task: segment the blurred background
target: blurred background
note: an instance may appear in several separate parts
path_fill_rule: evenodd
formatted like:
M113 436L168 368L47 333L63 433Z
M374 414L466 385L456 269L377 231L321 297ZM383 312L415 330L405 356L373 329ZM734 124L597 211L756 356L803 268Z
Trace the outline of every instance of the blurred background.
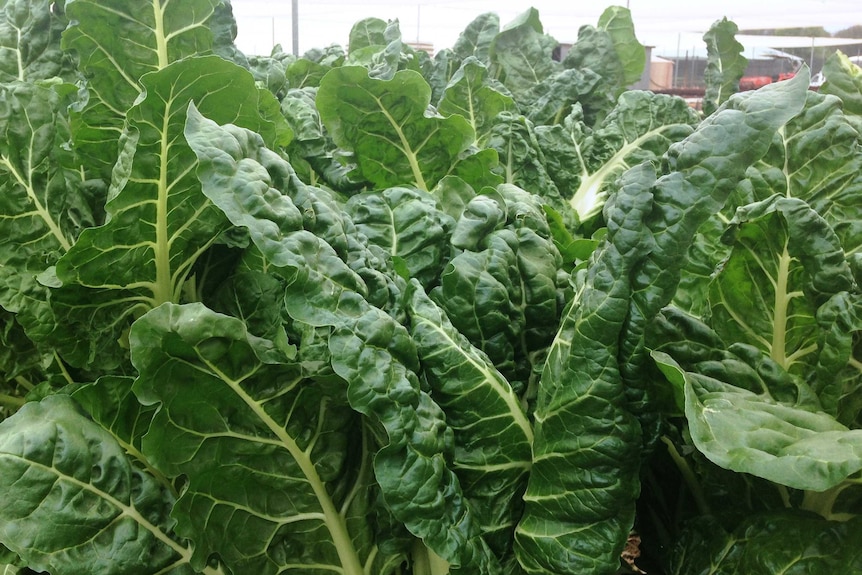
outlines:
M300 55L310 49L336 44L346 47L351 26L363 18L376 17L385 20L398 20L403 40L430 53L452 46L460 34L474 18L485 12L497 12L503 27L531 6L538 10L546 32L559 42L563 51L577 40L578 29L585 24L595 25L604 9L613 4L624 5L631 10L638 40L648 48L649 65L640 88L683 93L701 88L706 56L703 34L716 21L726 17L736 23L740 31L737 39L745 48L743 55L750 60L742 88L750 88L790 76L803 64L807 64L816 76L826 58L837 49L862 62L862 0L720 0L716 2L701 2L693 0L629 0L624 3L587 1L563 2L547 0L423 0L412 2L401 0L231 0L238 28L237 46L248 55L269 55L277 44L286 52Z

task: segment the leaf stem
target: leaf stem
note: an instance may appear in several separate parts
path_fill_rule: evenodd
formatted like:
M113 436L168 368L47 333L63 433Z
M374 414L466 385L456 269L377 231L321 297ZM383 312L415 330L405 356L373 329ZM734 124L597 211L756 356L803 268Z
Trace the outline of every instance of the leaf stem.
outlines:
M711 511L703 493L702 489L693 471L684 457L680 454L671 440L666 436L662 436L661 441L666 444L669 454L673 460L680 472L684 481L689 489L701 514L706 515L710 515Z
M411 553L413 560L413 575L449 575L449 564L426 546L421 539L415 539Z
M16 410L24 405L26 401L25 399L20 397L14 396L7 394L0 394L0 405Z
M809 511L816 513L828 520L835 521L844 521L848 520L854 516L849 514L833 513L833 508L838 498L843 491L852 485L859 483L853 480L846 480L841 483L827 490L821 492L811 491L805 491L800 508Z

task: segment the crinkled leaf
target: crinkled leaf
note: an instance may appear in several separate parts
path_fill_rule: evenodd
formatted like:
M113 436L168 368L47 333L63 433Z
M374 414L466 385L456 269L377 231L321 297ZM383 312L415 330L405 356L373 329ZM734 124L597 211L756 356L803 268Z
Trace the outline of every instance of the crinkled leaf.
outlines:
M767 155L748 174L752 181L754 197L761 201L774 194L778 194L803 199L831 226L841 239L842 246L848 254L856 253L862 246L862 207L856 199L862 191L862 148L859 144L859 134L853 127L848 114L842 110L843 102L834 97L811 92L806 97L804 108L777 136Z
M63 310L68 324L54 336L73 364L82 365L102 359L105 366L117 360L104 350L113 348L132 318L167 301L180 301L186 281L198 256L230 226L228 220L200 193L200 185L193 171L197 159L183 138L186 110L191 100L219 120L249 126L274 138L275 127L260 116L261 100L275 100L270 93L257 90L250 73L217 56L185 59L142 79L147 92L129 112L121 153L107 209L110 220L103 226L86 229L57 265L57 276L65 287L55 291L54 308Z
M556 286L557 269L563 264L550 236L550 230L540 205L536 204L536 198L513 186L501 185L493 195L481 194L468 203L452 234L452 246L463 251L452 258L440 278L440 285L432 291L433 298L445 310L455 327L477 347L487 354L496 367L510 380L525 383L532 377L536 352L545 349L553 337L559 314Z
M183 474L189 479L174 511L178 532L196 542L193 562L198 569L215 552L234 573L321 573L333 570L360 575L365 562L389 569L391 557L371 557L370 537L373 491L368 490L369 456L359 421L346 405L342 393L327 394L325 389L303 379L302 367L283 355L272 342L251 336L239 319L218 315L199 304L180 306L166 304L143 316L134 326L130 337L134 364L140 373L134 391L146 403L160 403L142 448L156 467L172 478ZM199 401L202 395L208 399L204 408ZM365 522L354 520L367 514Z
M23 81L33 81L57 77L73 80L72 60L62 52L60 45L61 34L69 23L59 7L50 0L5 0L0 15L0 82Z
M294 320L333 330L328 342L332 365L338 375L348 382L347 397L351 407L367 417L381 433L382 446L374 458L375 475L387 505L397 519L446 561L469 572L492 573L496 562L461 491L457 477L447 466L452 450L451 433L438 406L419 388L417 352L405 328L386 312L368 302L372 292L322 235L304 230L302 216L290 198L274 185L291 194L299 206L311 201L318 192L300 183L282 158L266 149L258 134L232 126L220 127L190 108L186 134L200 161L199 174L206 194L222 207L234 225L247 227L251 238L273 269L288 281L285 297L286 310Z
M521 511L520 497L524 489L531 464L532 427L524 411L524 407L510 385L489 360L455 329L444 312L427 296L419 285L414 282L408 308L412 335L435 401L443 410L454 435L455 448L453 467L461 482L465 495L474 505L479 522L492 548L501 558L511 554L513 532Z
M122 132L126 113L144 89L140 81L145 74L163 69L171 63L186 57L207 53L212 50L213 38L208 23L220 0L194 0L182 2L163 2L159 0L146 0L118 5L104 0L72 0L67 2L66 13L72 24L63 34L62 45L65 50L73 52L79 61L78 69L87 77L87 99L81 104L75 127L74 140L77 148L88 160L105 181L110 180L110 171L117 157L118 141Z
M597 115L596 110L603 116L613 104L613 98L607 92L600 76L589 70L566 69L534 85L529 103L524 106L528 118L537 126L561 124L577 104L584 112L585 121L592 125Z
M708 308L702 296L708 293L708 284L713 272L730 253L729 246L719 242L724 230L738 208L757 201L765 200L776 194L803 199L827 221L840 238L845 251L853 262L853 254L862 243L862 228L856 222L860 220L859 206L855 199L862 187L862 157L857 141L857 135L837 99L808 91L803 108L775 135L771 146L764 157L747 170L747 180L730 195L723 209L700 227L688 251L689 262L683 272L681 288L675 297L675 303L695 313L704 314Z
M812 384L825 410L848 427L860 428L860 414L862 414L862 364L857 360L860 356L859 332L862 331L862 300L859 295L842 292L835 295L817 310L816 320L820 329L818 362L816 368L816 378Z
M857 131L862 131L862 68L853 64L841 51L837 51L825 61L823 72L826 80L818 92L824 94L831 94L841 98L845 112L850 118Z
M817 362L819 332L815 316L819 303L834 293L850 289L854 281L837 237L825 221L804 202L798 199L776 196L771 199L740 208L724 239L735 246L710 287L711 323L724 341L748 343L764 351L785 370L801 375L807 373Z
M16 81L0 86L0 172L3 176L0 188L0 306L14 312L27 310L28 292L41 300L46 296L33 294L38 288L31 279L54 264L71 246L83 228L94 225L89 195L73 169L73 157L63 145L69 138L68 118L65 111L69 99L67 87L50 87Z
M649 245L643 240L648 232L642 222L653 205L650 190L655 178L653 170L644 165L626 172L621 190L615 197L607 238L596 251L573 300L569 303L544 367L536 404L533 465L525 498L525 512L516 532L516 553L527 573L553 573L562 575L574 572L609 574L617 571L620 555L634 519L634 504L639 491L638 477L640 441L640 427L628 408L616 357L630 293L628 277Z
M132 464L123 448L111 434L86 417L67 395L53 395L39 402L29 403L14 416L0 423L0 482L6 496L0 508L0 540L24 559L30 567L60 575L84 574L96 572L153 575L157 574L190 575L195 572L190 565L192 551L174 535L169 513L174 501L170 491ZM198 569L214 575L222 571L201 564Z
M490 68L495 76L510 90L517 100L526 99L534 86L549 77L556 71L557 63L552 60L551 55L553 44L546 39L537 9L531 8L519 16L494 37L489 49Z
M605 82L605 89L615 97L621 94L641 77L646 61L646 52L635 36L631 13L627 8L613 6L606 9L601 16L596 26L584 26L579 30L577 42L568 51L563 61L564 68L589 69L601 76Z
M460 116L441 117L426 115L431 95L430 88L420 74L409 70L399 71L390 81L371 78L364 67L346 66L331 71L322 79L317 98L317 105L323 122L337 144L353 153L361 175L379 188L410 184L427 191L452 170L461 155L475 139L469 123Z
M368 192L352 196L345 205L345 209L356 225L357 229L367 237L369 241L381 247L393 258L401 258L405 263L410 276L417 279L424 285L434 284L449 256L448 240L454 223L453 219L439 209L436 201L429 193L409 188L397 187L378 192Z
M494 39L500 33L500 22L497 13L489 12L481 15L472 20L453 45L452 51L462 61L470 57L475 57L486 66L490 64L489 52Z
M613 190L615 181L623 171L644 161L657 162L670 146L690 135L698 121L697 116L682 99L648 92L628 91L620 97L616 106L594 130L588 130L576 115L567 117L562 126L540 127L535 132L544 151L548 170L561 191L566 189L566 199L570 209L576 213L579 222L585 223L601 213L605 200Z
M650 230L648 256L638 266L633 283L632 297L621 349L621 361L630 401L640 410L649 403L646 393L646 365L650 360L642 342L645 326L672 298L677 288L685 261L684 254L699 227L722 207L744 176L746 169L766 153L775 134L802 109L807 91L808 75L801 72L792 80L771 85L754 92L734 95L721 109L706 120L687 138L670 146L667 155L669 173L658 180L653 188L654 202L659 207L644 220L645 227Z
M498 169L507 184L513 184L541 197L552 206L563 206L564 202L555 183L548 173L548 163L536 135L533 124L525 116L512 112L502 112L495 118L487 137L485 145L497 151L500 165Z
M389 441L374 456L374 470L385 500L392 513L431 549L450 564L457 572L489 574L498 571L497 561L483 537L482 522L463 493L459 478L449 466L454 452L453 433L442 410L420 387L416 372L419 368L417 350L406 329L378 309L367 307L359 316L347 321L341 321L329 341L334 371L350 383L348 395L352 407L375 421L385 429Z
M476 58L471 56L465 60L446 86L437 108L438 112L446 117L457 113L467 119L474 131L478 142L483 141L494 119L500 112L514 110L515 104L508 90L496 81L488 77L488 69Z
M745 71L748 61L742 54L744 47L734 38L739 28L732 22L724 18L712 25L703 38L707 48L707 63L704 75L704 81L706 85L706 92L703 103L704 114L708 115L712 113L733 94L739 91L739 82Z
M752 515L730 532L712 517L705 517L687 524L683 535L673 548L669 573L673 575L737 575L772 575L779 573L790 575L800 575L816 573L852 573L862 569L862 554L856 542L862 522L857 518L847 522L827 521L812 515L789 512Z

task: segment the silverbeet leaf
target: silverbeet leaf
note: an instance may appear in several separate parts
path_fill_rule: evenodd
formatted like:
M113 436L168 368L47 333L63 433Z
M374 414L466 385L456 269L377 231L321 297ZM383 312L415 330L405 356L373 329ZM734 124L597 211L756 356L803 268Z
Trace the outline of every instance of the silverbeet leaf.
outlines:
M12 418L0 424L0 482L5 497L0 505L0 535L5 545L17 553L33 569L48 571L55 575L83 575L97 572L136 575L190 575L198 571L191 567L192 550L173 533L168 513L175 500L171 492L145 472L137 468L113 436L87 417L68 395L54 395L37 402L28 403ZM200 570L211 575L221 574L222 570L203 564Z
M87 77L86 98L77 108L75 116L75 146L95 171L94 176L109 180L126 114L144 88L139 81L145 74L158 71L183 58L208 53L212 50L213 36L208 24L220 0L193 0L181 2L165 2L161 0L148 0L120 4L103 0L70 0L66 6L67 16L73 24L63 33L62 45L64 50L72 52L79 61L78 68Z
M117 342L133 319L166 301L180 302L197 258L231 225L223 215L202 193L194 171L196 158L183 137L186 112L190 100L222 121L243 124L277 139L275 125L262 117L260 111L275 97L256 88L251 74L216 55L185 59L141 79L145 92L130 111L106 209L109 219L103 226L88 228L57 263L56 275L63 287L53 291L52 305L69 320L52 336L73 365L101 364L107 368L118 362Z
M338 145L354 154L361 176L379 188L410 184L424 191L430 191L439 180L451 172L475 138L473 130L467 120L458 115L447 117L427 114L431 98L431 88L419 73L408 70L399 71L389 81L370 77L366 68L358 66L345 66L331 71L323 78L316 98L322 121Z
M576 572L613 574L634 519L634 504L639 492L638 465L641 438L638 422L629 411L617 361L620 331L628 311L629 285L628 278L649 245L644 239L648 232L641 222L652 208L651 187L655 180L655 172L647 163L625 173L620 191L614 198L608 235L593 255L591 263L563 317L561 328L551 347L542 375L535 413L535 439L533 447L533 465L525 497L525 512L516 532L516 553L527 573L552 573L562 575Z
M185 476L189 479L173 512L178 532L195 542L194 566L201 569L211 554L217 554L233 573L289 573L320 574L335 571L353 575L363 575L368 567L386 565L388 557L376 557L364 532L372 528L373 513L364 522L354 520L367 512L372 491L368 488L370 452L365 451L358 419L346 404L343 394L327 394L324 388L304 379L301 365L285 356L274 343L249 335L240 319L216 314L198 303L181 306L165 304L136 321L130 337L133 363L140 373L133 389L143 402L160 404L142 448L156 467L170 477Z
M514 529L522 510L521 498L531 466L532 426L526 415L524 406L509 384L487 357L454 328L442 309L431 300L417 282L413 282L408 307L411 334L426 376L432 389L431 396L446 414L446 421L453 430L455 446L453 468L462 484L465 495L473 504L486 538L498 557L510 559Z
M419 387L417 351L406 329L390 315L369 303L365 283L324 239L303 228L303 220L287 191L298 201L323 193L301 183L284 160L266 148L258 134L232 126L219 126L190 107L186 134L199 159L198 173L205 193L216 202L235 225L247 227L252 241L271 264L271 271L286 279L285 305L287 313L296 321L333 330L328 343L333 370L347 382L348 405L365 417L379 433L381 446L374 457L374 474L390 512L441 558L467 573L493 573L496 561L484 540L471 508L465 500L457 477L448 466L452 449L451 432L438 405Z

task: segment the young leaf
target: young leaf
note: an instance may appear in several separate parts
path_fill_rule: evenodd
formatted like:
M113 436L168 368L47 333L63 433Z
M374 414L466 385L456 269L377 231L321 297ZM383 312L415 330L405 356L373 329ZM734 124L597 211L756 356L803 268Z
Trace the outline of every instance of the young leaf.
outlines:
M60 575L118 572L141 575L191 575L192 550L174 536L169 513L174 501L169 490L133 465L123 449L113 436L84 415L67 395L52 395L39 402L28 403L15 416L0 423L0 484L6 497L0 507L0 541L19 555L32 568ZM204 563L197 570L213 575L223 572Z

